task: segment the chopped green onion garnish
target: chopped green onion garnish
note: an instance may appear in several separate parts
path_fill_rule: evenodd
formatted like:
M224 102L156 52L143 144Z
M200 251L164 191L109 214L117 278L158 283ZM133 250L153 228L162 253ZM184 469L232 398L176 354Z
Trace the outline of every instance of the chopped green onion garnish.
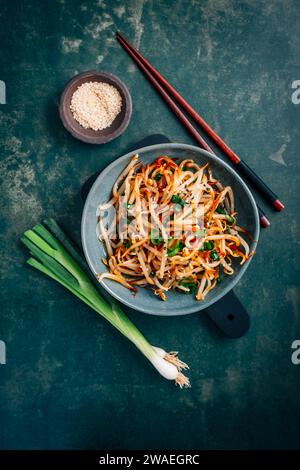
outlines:
M236 222L235 221L234 217L232 217L228 215L226 217L227 222L231 225L232 225Z
M181 198L179 195L173 195L171 199L171 200L173 203L180 204Z
M157 229L152 229L150 234L150 238L153 245L157 245L163 242L163 238L159 230Z
M204 242L204 250L209 251L213 249L214 247L214 242L211 240Z
M184 206L185 202L179 195L173 195L171 199L172 202L176 204L181 204L179 205Z
M161 173L157 173L154 178L156 181L160 181L163 175Z
M183 279L183 280L179 282L179 285L189 289L189 292L185 292L188 294L194 293L197 289L197 286L193 280L187 279Z
M181 205L176 203L174 206L174 212L177 213L181 212L182 211L182 207Z
M217 213L226 215L227 214L224 208L220 205L219 204L216 210Z
M213 250L210 254L210 256L211 260L216 261L220 259L219 253L215 250Z
M185 243L178 240L177 240L176 244L171 249L170 247L167 251L168 256L171 257L175 256L176 254L184 248L185 244Z

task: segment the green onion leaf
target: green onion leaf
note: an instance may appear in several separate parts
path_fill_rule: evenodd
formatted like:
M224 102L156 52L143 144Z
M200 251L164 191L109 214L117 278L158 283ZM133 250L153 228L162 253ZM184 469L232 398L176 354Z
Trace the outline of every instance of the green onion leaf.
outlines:
M52 219L46 221L48 227L55 233L55 237L44 225L37 225L31 230L26 231L21 239L32 255L27 261L30 266L52 278L71 292L91 308L103 317L121 333L131 341L152 364L162 376L168 379L177 381L179 370L173 367L158 354L156 349L148 342L142 334L122 311L120 305L107 293L105 293L106 300L100 295L99 291L93 283L86 271L87 267L82 255L78 253L76 249L72 243ZM189 386L188 378L185 380L184 386ZM181 374L179 379L182 380ZM75 258L79 260L78 263Z
M180 204L181 198L179 195L173 195L171 199L172 202L176 204Z
M42 225L37 225L31 230L26 231L21 239L34 257L30 257L26 263L55 280L71 292L110 323L121 333L130 340L151 363L163 377L176 382L184 380L183 386L189 386L189 380L179 373L179 368L172 366L158 354L157 350L148 342L142 334L128 318L121 309L120 305L106 292L104 293L106 300L99 293L102 289L90 271L85 260L74 245L53 219L47 219L44 223L47 228Z
M174 212L177 213L181 212L182 211L182 207L181 205L176 203L174 206Z

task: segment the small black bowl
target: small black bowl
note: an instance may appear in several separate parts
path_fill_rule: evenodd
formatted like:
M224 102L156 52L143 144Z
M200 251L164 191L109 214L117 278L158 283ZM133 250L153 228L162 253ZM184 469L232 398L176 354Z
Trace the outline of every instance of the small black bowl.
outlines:
M59 111L61 119L65 128L76 138L82 141L93 144L104 144L114 139L123 133L129 124L132 112L132 101L128 89L122 81L116 76L110 73L94 71L88 71L79 74L72 78L66 85L60 99ZM122 107L120 112L110 126L104 129L96 131L91 129L86 129L79 124L74 118L70 107L72 96L79 86L87 82L105 82L115 87L120 93L122 100Z

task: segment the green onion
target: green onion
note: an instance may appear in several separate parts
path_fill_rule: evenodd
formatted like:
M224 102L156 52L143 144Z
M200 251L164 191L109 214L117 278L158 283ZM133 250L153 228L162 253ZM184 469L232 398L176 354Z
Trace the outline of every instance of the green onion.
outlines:
M185 201L178 195L173 195L171 199L172 202L176 204L180 204L182 207L185 203Z
M132 241L130 240L126 240L124 243L124 247L126 248L130 248L131 244L132 246Z
M44 224L54 232L56 237L42 224L37 225L31 230L27 230L21 239L32 255L26 262L31 266L47 275L58 282L103 317L134 344L153 365L164 378L174 381L181 386L189 386L189 380L180 372L188 366L178 359L177 355L173 353L166 353L163 349L154 347L146 340L142 334L128 318L121 309L120 305L110 296L106 293L107 301L102 297L90 278L91 274L87 274L88 269L85 262L72 243L60 228L52 219L48 219Z
M213 249L214 247L214 242L211 240L204 242L204 250L209 251Z
M170 257L172 257L176 255L177 253L183 249L185 245L184 242L177 240L176 244L167 250L167 255Z
M235 221L234 217L232 217L228 215L226 215L226 219L229 225L233 225L235 222Z
M190 291L185 293L191 294L196 292L197 290L197 286L193 280L187 279L185 279L181 281L180 280L179 285L189 289L189 290Z
M157 245L163 242L163 238L159 230L157 229L152 229L150 234L150 238L153 245Z
M125 202L124 201L123 206L129 210L133 208L134 206L134 204L130 204L130 203Z
M222 214L226 216L225 218L230 225L233 225L235 221L235 220L232 216L228 215L228 214L224 208L220 205L219 204L216 210L216 212Z
M213 260L216 261L220 259L219 253L215 250L214 250L210 253L210 257L212 261Z
M217 213L226 215L227 213L224 208L220 205L219 204L216 210Z
M163 175L161 173L157 173L154 178L156 181L160 181Z
M99 286L99 284L95 277L92 274L83 256L80 251L79 245L77 245L67 237L65 233L56 222L53 218L48 218L43 221L43 224L61 244L65 249L80 266L97 286Z
M204 251L209 251L213 249L214 247L214 242L211 240L207 241L205 241L201 247L199 251L203 252Z

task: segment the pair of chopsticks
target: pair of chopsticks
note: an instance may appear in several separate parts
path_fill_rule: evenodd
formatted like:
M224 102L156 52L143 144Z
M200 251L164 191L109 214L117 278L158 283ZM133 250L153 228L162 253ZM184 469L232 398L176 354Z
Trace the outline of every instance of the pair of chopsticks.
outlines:
M164 100L191 134L200 146L211 153L215 153L182 111L170 95L180 104L196 123L200 125L203 129L220 148L233 163L238 171L252 183L261 193L270 204L278 211L284 210L284 206L277 196L250 167L242 160L238 156L221 138L197 112L141 54L138 50L133 47L118 31L115 36L122 46L148 78L156 90L160 93ZM260 207L257 204L261 225L265 228L269 226L270 222Z

